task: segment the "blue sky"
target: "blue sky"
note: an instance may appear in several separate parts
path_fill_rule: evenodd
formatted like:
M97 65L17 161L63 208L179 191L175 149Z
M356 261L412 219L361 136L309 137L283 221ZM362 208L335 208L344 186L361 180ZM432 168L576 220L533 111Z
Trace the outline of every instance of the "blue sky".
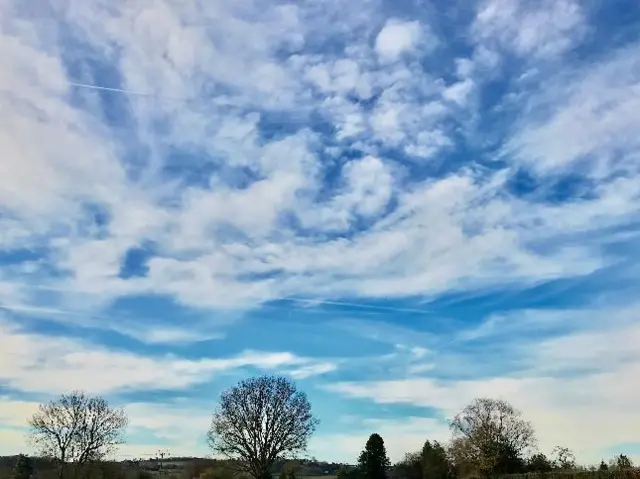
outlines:
M9 0L0 5L0 150L0 454L25 450L23 422L38 403L73 388L103 395L130 413L129 441L118 457L153 455L160 446L175 454L207 454L204 433L221 390L250 374L275 373L290 375L309 396L321 422L309 453L326 460L353 461L371 431L381 432L394 461L429 439L447 440L447 420L477 395L509 399L537 429L540 450L549 454L556 444L573 448L580 461L595 463L619 450L639 459L640 302L640 4L631 0L328 1L130 2L112 0L32 2Z

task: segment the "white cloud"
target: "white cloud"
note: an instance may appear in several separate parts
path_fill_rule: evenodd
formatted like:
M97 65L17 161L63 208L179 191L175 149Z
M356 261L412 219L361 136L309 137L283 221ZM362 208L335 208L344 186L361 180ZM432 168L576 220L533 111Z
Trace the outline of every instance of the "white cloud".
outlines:
M107 192L118 192L123 180L123 171L115 159L112 144L97 131L90 127L90 118L69 106L62 98L68 89L60 61L26 42L23 36L20 40L5 33L0 39L0 46L7 61L3 70L2 91L11 92L11 101L5 93L0 101L11 113L2 117L0 140L4 157L0 164L0 204L10 211L18 211L28 222L51 215L64 224L65 218L56 217L61 213L68 215L77 214L77 202L90 197L99 202L108 200ZM25 85L23 75L33 79ZM50 149L43 148L43 145L56 145ZM86 156L88 151L92 152L89 162Z
M458 58L455 60L456 70L456 75L460 78L465 78L469 77L473 74L474 70L474 62L467 58Z
M217 322L192 320L187 326L168 317L157 323L158 317L147 321L143 324L136 322L135 318L127 316L122 317L93 315L83 310L67 310L9 302L16 298L19 286L15 285L7 294L8 300L1 303L0 309L4 311L36 318L44 318L48 321L74 326L86 327L101 331L111 331L134 339L142 343L154 345L164 344L173 345L200 342L216 339L221 339L225 336L220 330L221 325L236 318L238 314L217 315Z
M37 92L21 90L32 83L19 76L6 88L24 100L24 106L4 116L16 126L25 121L25 128L2 140L18 148L23 144L35 149L41 144L31 141L31 133L39 128L56 140L36 152L41 163L60 162L59 173L6 178L7 204L21 219L17 226L39 232L43 245L52 249L45 262L29 274L12 278L26 283L25 291L36 276L38 287L47 286L51 269L65 271L63 277L55 276L55 287L61 297L41 306L86 312L101 308L117 296L140 293L168 294L191 306L222 307L256 302L290 293L290 286L274 280L241 281L238 277L264 273L284 266L285 273L300 268L278 254L286 249L296 258L310 247L290 229L277 241L283 216L292 213L304 224L348 225L352 212L369 217L382 210L396 188L395 171L368 159L344 168L349 192L336 192L334 204L339 210L318 213L329 218L309 222L318 206L313 199L319 190L322 166L314 153L317 137L304 131L279 140L263 142L257 132L258 115L220 113L225 104L205 101L193 105L187 101L219 81L242 96L220 96L233 104L253 104L262 81L247 80L245 63L259 67L272 63L270 55L245 19L224 26L231 31L222 48L218 36L208 37L208 30L190 25L196 17L193 11L173 9L162 3L140 10L126 10L117 15L87 7L69 6L68 18L82 20L84 40L107 49L116 44L122 53L119 69L123 88L154 93L153 100L132 98L125 112L137 121L132 135L149 150L148 160L142 163L139 182L124 173L129 168L120 139L103 124L102 111L73 108L67 100L68 85L59 51L45 53L36 23L25 23L28 33L17 32L4 43L29 49L8 57L12 60L5 68L20 73L41 61L43 69L55 73L39 77L42 84ZM435 100L424 105L411 97L416 88L420 95L439 95L434 83L400 66L376 78L375 87L385 89L381 103L370 119L357 109L346 110L344 135L357 135L372 126L378 137L393 145L406 141L405 150L426 159L450 142L435 124L445 111ZM158 181L170 150L197 151L215 166L248 170L260 179L237 189L225 174L211 174L207 187L184 187L180 178ZM353 91L366 97L372 87L367 60L343 58L318 64L328 79L315 82L341 96ZM158 255L148 260L149 277L122 279L117 277L127 250L149 240L157 245ZM108 214L108 224L97 228L91 215L81 211L82 201L100 205ZM304 88L286 83L268 86L286 96L304 94ZM11 191L18 186L21 192L38 191L23 198L35 204L26 208ZM213 7L200 15L215 18L228 14ZM156 136L151 125L167 124L166 136ZM97 91L83 91L82 96L97 106ZM32 112L38 108L53 120L42 122ZM319 244L318 252L340 251L340 247ZM417 25L388 23L414 33ZM46 178L51 187L39 187L37 178ZM83 152L91 151L91 161L80 161ZM78 151L58 148L76 142ZM267 21L265 37L276 34ZM194 62L194 58L209 58L212 62ZM242 244L249 239L255 243L251 249ZM287 13L287 18L297 16L295 8ZM157 28L149 29L151 20L158 22ZM107 17L96 23L96 13ZM236 66L246 73L231 73ZM306 285L295 293L308 293ZM293 29L299 28L297 21L290 21ZM184 54L186 50L197 52L196 56ZM282 13L270 12L274 19Z
M499 397L509 400L524 413L525 418L532 421L538 436L540 449L548 454L558 443L573 448L582 462L594 463L607 456L611 445L635 442L635 432L640 424L635 418L635 406L640 398L640 389L633 379L640 371L640 355L636 347L639 331L634 323L601 324L600 328L531 341L515 338L518 353L527 359L530 368L508 376L498 376L472 380L432 379L427 375L420 378L341 383L330 386L332 390L348 397L367 398L382 404L407 404L438 409L443 418L451 417L475 397ZM576 368L588 371L577 375Z
M383 61L391 61L395 60L403 53L413 50L419 41L422 28L419 22L415 21L404 22L397 19L389 19L377 35L375 42L375 47L376 51Z
M127 391L160 389L179 390L194 385L208 382L217 374L227 370L246 368L253 368L266 371L284 369L290 370L293 376L306 377L331 371L331 364L298 357L288 352L259 352L247 351L234 357L220 358L185 359L170 355L160 356L145 356L122 350L112 350L83 341L26 332L5 321L0 326L4 346L0 354L0 377L7 386L21 391L55 393L78 389L97 394L104 394L116 391Z
M369 156L360 160L347 163L342 171L348 186L348 191L338 199L338 203L345 202L351 205L358 214L369 217L379 214L389 201L394 187L394 179L389 168L378 158Z
M627 325L622 327L610 320L610 330L597 330L585 331L549 339L539 344L532 362L538 370L546 369L549 374L563 370L569 371L577 369L615 369L620 365L627 364L632 365L640 361L640 354L636 346L640 336L640 325L634 324Z
M6 429L0 428L0 455L6 456L9 455L14 455L20 451L26 451L30 450L25 433L24 431L16 429Z
M441 103L441 87L439 81L409 67L393 68L388 79L389 85L382 93L369 117L369 124L376 141L382 142L385 146L400 149L417 160L426 162L451 144L446 128L442 125L451 114L447 107Z
M511 13L535 26L546 8L565 18L537 41L508 37L521 51L542 52L554 45L581 12L567 2L535 10L513 1L502 4L483 3L477 19L481 40L471 60L457 59L458 82L448 86L413 62L404 62L402 52L430 50L426 24L389 19L372 46L362 39L341 52L324 55L297 51L327 18L324 10L309 12L306 5L268 8L258 21L245 9L230 5L207 5L202 11L161 3L124 9L104 3L70 4L59 11L77 28L78 41L108 59L115 50L120 53L108 68L113 85L152 94L144 97L109 93L109 99L128 122L125 132L107 122L97 91L69 87L69 81L97 82L99 78L69 78L63 59L82 53L48 39L37 18L3 15L4 83L5 122L1 167L2 245L43 247L43 259L30 264L30 270L6 269L2 281L25 284L6 291L9 303L94 313L117 297L142 293L168 295L189 306L245 308L282 295L351 294L362 296L430 295L450 289L466 289L509 281L527 282L589 273L607 264L598 244L563 242L563 236L627 222L638 212L634 177L594 189L595 199L552 207L526 203L504 194L508 171L492 173L463 170L438 179L415 181L378 150L391 149L403 152L421 168L441 164L447 149L455 147L449 126L454 118L448 103L465 103L482 51L493 52L485 43L515 23L502 17ZM627 60L602 66L622 75L589 70L564 109L544 119L527 111L511 144L519 160L546 170L592 154L600 176L610 170L609 152L622 147L631 154L637 146L633 140L634 52ZM323 145L322 135L301 128L273 138L261 138L272 113L286 118L286 127L306 125L312 112L333 123L340 145ZM118 278L126 251L147 242L156 246L147 278ZM371 159L346 164L343 183L333 189L322 182L345 147L361 150L369 158L384 158L383 167ZM372 226L346 239L311 239L308 234L347 231L355 214L368 217ZM103 209L108 220L99 226L86 205ZM375 92L377 101L366 109L351 97L367 98ZM32 287L56 287L57 295L34 294ZM387 218L377 218L393 198L398 202ZM375 59L379 53L399 60L382 66ZM86 109L68 101L70 93L86 101ZM351 23L335 25L327 21L325 27L347 32ZM576 117L587 118L580 133L572 126ZM361 29L368 22L344 15ZM320 154L330 148L337 149L329 161ZM629 154L623 164L631 172L634 157ZM297 53L285 60L277 56L294 49ZM313 97L314 87L325 95L321 101ZM25 170L13 167L18 155ZM554 246L540 251L539 242Z
M533 333L544 334L559 334L593 331L600 335L602 324L606 323L614 330L632 324L640 311L635 303L623 306L620 301L604 303L597 294L591 304L582 308L574 309L541 309L519 310L493 314L480 323L471 328L456 331L456 339L464 342L491 339L502 339L516 335L520 341L525 340Z
M295 379L304 379L310 377L319 375L330 372L335 371L337 368L336 364L331 362L311 364L307 366L303 366L287 371L290 376Z
M132 332L132 336L140 338L144 342L151 344L175 344L196 342L214 339L221 339L225 336L221 333L211 333L203 335L201 328L196 330L192 329L166 327L154 327L148 332L136 331Z
M634 175L638 173L638 153L640 142L636 133L640 125L636 112L640 106L640 48L636 45L619 52L599 65L576 71L556 81L547 82L544 91L530 99L529 106L531 113L520 122L517 133L508 146L520 160L540 173L551 173L579 168L590 176L601 179L621 171Z
M524 57L531 56L539 58L553 57L571 48L582 36L585 30L585 20L580 3L572 0L548 0L533 3L522 0L488 0L481 3L473 27L473 31L479 41L498 45L502 48Z
M388 456L394 462L401 460L406 453L420 451L426 439L435 440L445 442L449 436L449 427L444 421L429 418L415 417L407 417L400 420L378 419L373 418L363 421L348 424L350 432L342 434L319 434L311 439L309 446L309 454L317 458L334 457L336 461L343 461L347 463L353 463L363 449L370 434L376 432L383 437Z
M447 100L451 101L459 105L463 106L466 102L468 96L471 92L474 87L474 82L469 79L465 79L464 81L457 82L446 88L443 92L443 97Z
M25 401L15 400L5 396L0 396L0 426L5 427L24 427L28 418L38 410L39 403L32 401Z
M209 427L214 404L210 403L177 400L170 402L146 403L139 402L122 404L110 400L110 406L123 407L130 421L126 430L127 442L116 450L114 457L118 459L148 457L156 452L160 444L169 450L172 456L204 456L210 453L206 444L205 435ZM34 451L27 440L28 434L27 421L36 411L40 403L33 401L21 401L0 396L0 454L12 455L19 453L28 453ZM140 444L136 438L146 436L148 440L155 440L154 444ZM49 400L43 396L43 401Z
M156 440L163 441L173 456L179 456L178 450L186 452L185 456L192 456L198 453L204 455L209 453L205 440L205 436L210 424L215 405L213 402L197 402L181 400L168 402L142 403L144 402L128 403L123 406L130 420L129 427L131 433L149 431ZM141 445L133 443L120 449L120 454L132 454L134 449L141 449Z
M363 71L356 60L348 58L343 58L334 61L315 64L311 66L306 70L305 75L319 90L326 94L329 93L344 95L354 92L361 98L367 98L371 96L372 84L371 74L367 71Z

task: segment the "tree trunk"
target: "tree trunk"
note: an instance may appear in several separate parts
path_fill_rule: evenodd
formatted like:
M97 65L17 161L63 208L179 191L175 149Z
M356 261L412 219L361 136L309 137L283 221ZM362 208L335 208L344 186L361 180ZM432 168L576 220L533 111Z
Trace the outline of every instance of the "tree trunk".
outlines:
M272 479L272 475L270 469L270 468L265 469L263 468L261 472L260 470L260 476L256 479Z
M254 479L272 479L271 468L271 467L264 464L256 464L253 468L253 473Z

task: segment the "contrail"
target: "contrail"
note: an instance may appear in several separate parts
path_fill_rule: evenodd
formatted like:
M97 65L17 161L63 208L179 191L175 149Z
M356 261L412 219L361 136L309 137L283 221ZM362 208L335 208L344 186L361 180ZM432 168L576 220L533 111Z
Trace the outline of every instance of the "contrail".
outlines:
M310 298L274 296L275 297L266 297L259 301L250 303L250 306L255 307L266 306L269 302L279 301L311 305L342 306L360 309L405 313L431 315L435 314L432 310L426 309L407 308L369 304L365 302L351 302ZM39 285L32 285L17 283L9 283L21 287L39 290L67 292L70 289L51 286ZM31 307L7 305L0 304L0 309L28 311ZM48 310L49 314L64 314L67 312L56 310ZM42 308L33 308L37 310Z
M135 91L102 86L96 85L87 84L71 82L68 82L69 85L77 87L84 88L122 93L129 94L144 96L152 96L152 93Z
M70 315L85 316L80 313L65 311L53 308L39 307L35 307L20 305L0 304L0 310L5 310L17 312L36 313L50 314L59 315Z
M383 306L364 303L358 303L338 301L289 297L276 297L271 300L278 300L312 304L319 304L341 306L384 311L409 313L426 314L433 314L431 311L408 308L400 308L387 306Z

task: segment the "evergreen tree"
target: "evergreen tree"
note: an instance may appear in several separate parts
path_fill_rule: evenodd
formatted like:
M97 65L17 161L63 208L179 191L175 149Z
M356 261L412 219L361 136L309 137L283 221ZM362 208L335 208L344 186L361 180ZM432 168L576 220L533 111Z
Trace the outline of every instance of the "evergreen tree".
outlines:
M358 466L362 479L386 479L388 470L391 464L386 452L383 439L378 433L373 433L369 438L364 449L360 455L358 462Z
M424 445L422 451L422 475L423 479L446 479L450 478L452 469L445 450L439 443L438 441L433 441L433 443L427 440Z
M599 469L601 471L607 471L608 469L608 465L602 460L600 464Z

